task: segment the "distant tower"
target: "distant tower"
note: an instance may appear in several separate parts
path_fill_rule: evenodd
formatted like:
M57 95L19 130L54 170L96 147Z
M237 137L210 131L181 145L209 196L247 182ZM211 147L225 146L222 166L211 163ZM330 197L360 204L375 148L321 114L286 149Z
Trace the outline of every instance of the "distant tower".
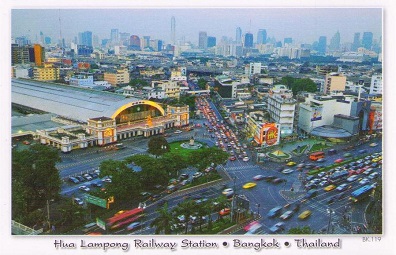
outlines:
M242 31L240 27L237 27L236 30L236 42L237 44L241 44L242 42Z
M369 50L371 50L372 45L373 41L373 33L371 32L365 32L363 33L362 42L362 46L365 48Z
M327 37L325 36L321 36L319 37L318 46L318 52L323 55L327 54L326 53L327 43Z
M257 39L257 44L265 44L267 40L267 34L266 29L260 29L258 30Z
M253 34L251 33L247 33L245 34L244 47L247 48L252 48L253 46Z
M339 50L340 48L340 34L338 30L333 37L331 39L329 47L330 50Z
M176 23L175 18L176 17L172 16L171 21L171 41L172 45L175 45L176 43Z
M199 32L199 48L202 49L206 49L207 47L207 39L208 37L206 32L201 32L203 31Z
M360 46L360 33L355 33L354 36L354 40L352 46L352 51L357 51L357 50Z

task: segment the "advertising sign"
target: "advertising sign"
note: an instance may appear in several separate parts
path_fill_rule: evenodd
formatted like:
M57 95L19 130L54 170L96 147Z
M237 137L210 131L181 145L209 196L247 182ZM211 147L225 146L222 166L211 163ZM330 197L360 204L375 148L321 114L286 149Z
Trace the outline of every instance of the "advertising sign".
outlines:
M311 119L311 121L317 121L322 119L322 109L324 108L320 107L316 107L313 112Z
M274 125L270 127L266 130L266 144L269 145L274 145L278 140L278 128Z

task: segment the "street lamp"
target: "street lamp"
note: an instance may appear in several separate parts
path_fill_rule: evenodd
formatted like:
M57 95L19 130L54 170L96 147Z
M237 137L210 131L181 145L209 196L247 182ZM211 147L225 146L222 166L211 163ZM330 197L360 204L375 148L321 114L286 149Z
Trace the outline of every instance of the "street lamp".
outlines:
M332 221L332 215L335 214L335 211L329 208L326 210L329 216L329 218L327 230L327 234L331 233L330 232L330 228Z
M233 222L234 216L234 207L236 195L236 176L234 176L233 179L233 188L234 192L231 205L231 222Z

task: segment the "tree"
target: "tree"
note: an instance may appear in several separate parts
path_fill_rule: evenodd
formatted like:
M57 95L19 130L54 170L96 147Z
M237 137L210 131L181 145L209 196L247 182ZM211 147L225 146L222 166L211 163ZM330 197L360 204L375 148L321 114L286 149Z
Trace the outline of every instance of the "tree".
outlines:
M302 227L297 227L289 229L288 234L312 234L313 232L309 226L304 226Z
M199 168L202 169L206 168L208 166L212 163L216 165L224 163L227 159L228 157L228 153L223 151L216 147L209 147L211 148L206 148L196 151L190 155L189 160L190 164L194 165Z
M294 95L301 91L314 92L318 91L317 90L317 86L316 85L311 79L307 78L302 78L304 79L296 79L292 85L292 90Z
M187 199L180 203L179 203L177 207L173 210L176 215L183 215L185 220L185 234L187 234L188 230L189 222L191 217L195 211L197 206L195 201L191 200L192 199Z
M207 81L205 79L201 78L199 78L198 81L198 85L201 90L205 90L206 88Z
M171 228L173 220L173 216L171 212L168 209L168 203L166 203L161 207L160 207L156 210L159 214L157 218L156 218L151 222L150 227L155 227L155 234L159 234L162 233L167 234L171 234Z
M137 86L141 87L148 86L148 82L142 79L131 79L129 83L130 86Z
M44 208L47 200L56 199L58 198L61 187L61 181L58 170L55 166L56 162L60 162L59 152L51 147L45 146L38 144L33 144L29 149L20 151L16 150L13 150L12 155L12 175L13 213L12 217L15 219L20 219L22 223L28 218L28 214L38 209Z
M106 193L103 198L106 198L113 195L116 199L122 200L129 199L139 194L141 186L141 182L138 174L128 167L126 161L105 160L100 165L100 177L111 176L112 182L107 184L106 189Z
M164 137L160 136L152 136L148 142L148 151L149 153L154 155L157 157L162 155L165 153L170 151L170 147L167 141Z

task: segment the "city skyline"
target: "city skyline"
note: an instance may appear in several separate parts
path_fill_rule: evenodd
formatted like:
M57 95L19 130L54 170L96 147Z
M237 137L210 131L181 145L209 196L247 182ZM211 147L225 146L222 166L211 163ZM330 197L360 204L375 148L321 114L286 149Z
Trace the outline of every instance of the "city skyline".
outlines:
M142 37L147 35L154 39L163 40L167 43L172 43L172 37L174 33L177 42L184 37L184 41L198 45L199 32L205 31L208 36L217 37L219 42L223 36L235 40L236 29L240 27L243 35L249 32L253 34L253 41L257 42L257 32L261 29L265 29L267 33L267 38L274 38L283 42L284 38L292 38L295 43L312 43L319 40L319 36L326 36L329 41L339 30L341 43L353 43L355 33L371 32L374 40L379 40L382 36L382 8L265 8L255 9L217 8L215 9L129 9L125 10L117 9L29 9L14 9L11 13L11 33L12 37L28 36L31 41L38 41L41 32L46 36L51 37L53 43L57 43L61 35L67 43L75 39L81 32L90 31L101 39L110 39L111 29L117 29L121 33L128 33ZM171 22L173 16L175 20L175 29L171 32Z

